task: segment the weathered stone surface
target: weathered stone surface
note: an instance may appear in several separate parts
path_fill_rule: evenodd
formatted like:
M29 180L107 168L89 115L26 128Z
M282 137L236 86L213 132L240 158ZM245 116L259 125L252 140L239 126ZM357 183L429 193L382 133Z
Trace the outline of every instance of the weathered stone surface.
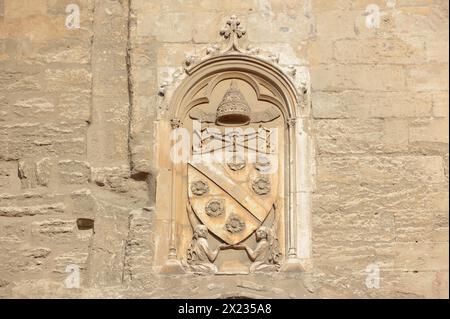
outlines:
M54 258L55 266L53 270L53 272L62 274L66 274L66 267L69 265L73 265L73 264L78 266L80 270L85 270L88 256L88 254L89 253L81 251L75 250L70 252L64 253Z
M17 174L17 170L18 166L17 162L13 161L8 162L0 161L0 189L10 190L14 190L20 188L20 184L18 175Z
M32 232L35 233L42 234L48 236L52 236L60 234L70 233L74 232L76 228L76 224L74 220L64 220L56 219L49 221L33 222L32 227Z
M358 65L352 64L341 64L337 65L320 65L311 69L312 86L314 90L321 91L338 91L351 90L374 91L384 91L403 90L407 87L405 83L406 75L403 66L388 64L378 65L362 64Z
M411 123L410 128L409 138L412 143L416 142L420 142L443 143L448 144L449 139L448 134L448 130L449 128L447 119L424 119L422 120L418 120Z
M154 225L153 220L155 212L153 208L132 211L129 216L129 230L125 245L124 268L124 281L134 281L133 284L140 284L151 279L154 253L155 247L153 229Z
M54 214L54 213L58 214L63 213L65 209L65 205L62 203L54 203L56 204L42 205L31 206L27 206L19 207L21 206L0 207L0 216L11 217L21 217L28 216L43 215Z
M358 156L350 157L346 156L342 157L332 156L334 157L319 157L317 180L320 183L331 182L341 184L351 184L355 185L362 184L381 184L385 183L394 184L406 187L406 183L419 183L423 185L438 184L445 184L443 160L440 156L424 156L420 157L412 156Z
M43 158L36 163L36 175L38 185L47 186L50 180L51 168L51 159L49 158Z
M80 30L65 27L67 0L0 0L0 298L60 297L73 298L448 298L449 170L448 133L448 2L427 0L368 1L362 0L227 0L143 0L123 1L79 0ZM299 217L310 206L311 220L297 220L299 228L309 224L312 238L312 263L306 272L293 274L209 276L158 274L169 247L171 179L172 173L169 159L158 156L169 144L169 128L159 142L154 138L161 118L168 116L171 89L176 89L186 75L183 69L187 56L205 56L207 49L221 40L219 31L231 14L237 14L246 30L244 52L273 51L277 67L287 70L291 64L298 70L292 78L299 92L310 98L300 107L306 119L302 126L313 146L298 161L306 164L296 175L310 181L307 190L312 192L311 203L302 202L304 189L299 190ZM81 288L64 289L67 265L77 265L81 271ZM377 290L367 287L368 267L380 267L380 285ZM367 5L376 4L380 10L379 28L369 28ZM190 224L181 224L179 232L191 233ZM175 205L184 204L183 193L179 193ZM307 73L311 86L300 87ZM154 169L163 161L164 169Z
M91 171L90 168L89 163L82 161L68 160L58 161L58 166L60 177L62 182L68 184L82 184L87 183L90 178Z
M417 93L405 94L402 92L388 92L381 94L377 92L344 91L342 92L319 92L313 93L313 116L316 118L330 119L335 118L353 118L357 119L368 118L406 118L429 117L432 115L432 111L433 105L440 106L433 102L433 97L426 93Z
M74 122L45 123L33 122L26 122L0 126L0 133L5 140L5 152L0 153L0 158L7 160L27 158L31 155L37 158L56 154L61 157L71 158L72 157L78 158L86 154L85 137L86 127L86 123Z

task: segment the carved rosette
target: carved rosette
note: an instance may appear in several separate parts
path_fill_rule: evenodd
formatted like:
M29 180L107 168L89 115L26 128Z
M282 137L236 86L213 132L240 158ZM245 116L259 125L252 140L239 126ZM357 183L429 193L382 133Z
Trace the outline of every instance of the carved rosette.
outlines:
M270 187L270 182L268 178L264 177L259 177L252 181L252 188L255 193L259 195L264 195L269 193L271 188Z
M259 156L255 164L255 169L261 172L262 173L266 173L270 171L272 167L272 165L269 158L265 156Z
M196 181L191 184L191 190L194 195L201 196L205 194L209 191L209 187L207 183L203 181Z
M216 217L221 215L224 213L225 207L225 203L223 199L211 199L206 205L205 210L207 215L212 217Z
M226 228L228 232L233 233L238 233L242 231L245 227L245 222L241 220L239 216L232 214L234 215L230 215L225 225Z
M227 163L228 166L231 170L236 171L242 170L246 165L245 161L242 157L238 156L233 156L233 157L229 163Z

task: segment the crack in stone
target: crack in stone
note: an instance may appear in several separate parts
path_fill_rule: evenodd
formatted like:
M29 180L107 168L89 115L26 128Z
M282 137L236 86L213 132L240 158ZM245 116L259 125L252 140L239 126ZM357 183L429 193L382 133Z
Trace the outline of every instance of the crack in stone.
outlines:
M134 107L133 101L134 99L132 73L131 50L132 52L131 35L131 30L132 8L132 0L128 0L127 35L126 58L127 79L128 87L128 97L129 101L128 118L128 137L127 141L128 153L128 160L130 171L132 173L134 165L133 162L131 145L132 139L132 123Z

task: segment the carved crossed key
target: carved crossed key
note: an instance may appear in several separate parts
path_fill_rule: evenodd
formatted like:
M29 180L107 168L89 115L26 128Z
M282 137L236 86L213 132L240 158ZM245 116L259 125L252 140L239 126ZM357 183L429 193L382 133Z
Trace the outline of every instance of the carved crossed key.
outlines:
M237 148L246 149L258 153L271 154L276 151L275 147L275 143L276 135L272 136L274 132L271 129L260 127L258 132L253 132L240 136L238 131L233 131L226 133L220 133L213 129L204 128L202 131L195 130L194 135L199 141L198 145L193 145L193 155L212 153L219 150L224 150L236 153Z

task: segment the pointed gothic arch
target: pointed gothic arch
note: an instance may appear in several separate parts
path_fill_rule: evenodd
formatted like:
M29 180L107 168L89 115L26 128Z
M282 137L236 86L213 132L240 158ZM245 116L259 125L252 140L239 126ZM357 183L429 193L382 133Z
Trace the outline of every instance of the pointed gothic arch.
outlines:
M210 50L208 55L202 59L192 58L185 70L184 78L176 85L165 88L167 109L157 121L156 129L157 150L156 169L160 171L157 191L166 193L159 197L159 208L167 210L162 221L169 237L168 243L160 245L160 255L167 251L167 260L161 269L163 273L173 273L184 272L179 249L181 241L187 240L180 230L187 226L184 221L179 221L180 211L184 211L184 204L180 198L184 185L181 179L185 177L179 164L168 162L169 154L167 139L171 130L181 127L189 120L189 112L198 106L209 104L212 92L218 84L228 80L237 80L249 86L254 92L257 102L268 103L277 107L281 115L284 131L284 162L283 169L285 205L282 205L284 220L284 244L283 251L285 255L282 269L288 271L305 270L311 263L311 227L310 222L311 165L312 146L307 129L309 113L304 94L299 94L295 82L282 68L273 63L271 59L260 57L240 49L237 43L239 37L235 35L227 40L233 41L233 45L228 44L223 52ZM167 196L167 191L171 192L171 196Z

